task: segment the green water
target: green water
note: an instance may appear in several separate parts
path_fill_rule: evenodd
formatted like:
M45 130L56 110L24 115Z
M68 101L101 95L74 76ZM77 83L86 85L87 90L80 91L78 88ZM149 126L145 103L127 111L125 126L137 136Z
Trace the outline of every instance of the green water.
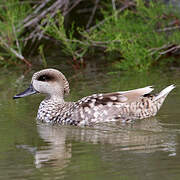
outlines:
M90 180L111 179L134 180L144 179L148 180L155 179L180 179L180 85L180 71L174 70L171 72L158 72L129 74L123 73L108 74L105 70L89 69L77 74L70 73L66 70L63 71L67 76L70 81L71 89L71 94L68 100L76 100L84 96L99 92L107 92L137 88L149 85L154 85L158 91L170 84L176 84L177 88L170 93L157 116L152 118L141 120L128 124L114 123L116 124L104 124L101 126L92 128L81 128L66 126L59 127L55 126L49 126L45 124L37 124L35 119L38 106L44 96L38 95L30 96L22 99L12 100L13 95L17 94L26 88L34 71L27 73L24 78L21 72L14 71L8 72L0 72L0 165L0 179L27 180L32 179L36 180L63 179L77 180L82 179Z

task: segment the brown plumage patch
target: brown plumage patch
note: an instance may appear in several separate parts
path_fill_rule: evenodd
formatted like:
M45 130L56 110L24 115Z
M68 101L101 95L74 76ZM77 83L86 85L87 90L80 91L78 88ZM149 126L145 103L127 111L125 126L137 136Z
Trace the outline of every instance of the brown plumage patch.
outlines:
M150 93L148 94L144 94L143 97L145 97L150 98L151 97L152 98L156 95L151 93Z

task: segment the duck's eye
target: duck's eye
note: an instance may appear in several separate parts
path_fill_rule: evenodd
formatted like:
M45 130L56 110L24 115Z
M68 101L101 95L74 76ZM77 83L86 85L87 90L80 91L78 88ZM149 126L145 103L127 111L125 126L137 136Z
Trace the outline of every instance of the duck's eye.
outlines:
M47 81L51 80L51 77L46 75L42 75L37 79L40 81Z

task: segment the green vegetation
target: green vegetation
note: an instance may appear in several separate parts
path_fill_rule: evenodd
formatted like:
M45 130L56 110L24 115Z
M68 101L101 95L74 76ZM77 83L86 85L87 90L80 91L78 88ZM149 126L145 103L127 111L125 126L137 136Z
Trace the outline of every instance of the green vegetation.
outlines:
M17 64L18 62L16 58L17 58L23 61L29 65L30 65L23 55L22 56L24 49L24 43L23 41L24 39L22 35L24 31L24 28L20 25L22 25L22 22L27 15L27 14L31 12L30 4L26 3L22 4L19 0L8 0L4 2L3 1L0 5L1 9L0 10L0 45L3 50L1 50L0 57L0 64L6 66L10 64ZM2 5L5 4L4 6Z
M43 29L45 32L46 33L63 44L63 49L62 49L64 53L73 57L73 59L78 59L82 60L82 59L87 52L88 48L91 45L83 41L79 40L75 38L74 33L74 23L72 26L70 30L67 35L66 31L64 27L64 18L61 14L60 12L59 12L56 19L50 19L49 24L44 28Z
M65 54L72 57L72 59L81 64L85 63L87 58L85 57L101 52L112 58L106 58L108 62L118 69L123 70L143 71L149 69L153 66L166 66L177 62L175 57L179 54L180 48L180 14L173 9L170 5L166 5L159 1L149 1L149 3L143 3L146 1L140 0L135 0L135 1L123 3L122 2L115 4L111 2L104 2L100 7L97 13L99 15L93 20L97 21L92 23L91 27L85 28L85 24L79 24L75 18L72 18L65 27L63 12L58 10L52 16L51 12L44 11L45 16L40 18L38 29L40 36L35 38L38 39L48 37L49 41L55 41L59 43L59 49ZM31 14L31 7L29 12L26 10L31 6L25 3L20 6L18 0L16 0L17 7L13 7L8 4L9 8L5 8L4 12L0 12L0 16L3 21L0 21L0 26L3 30L0 34L1 45L11 56L15 55L27 64L29 63L22 55L24 46L22 42L23 42L37 32L36 28L31 31L26 32L26 36L23 35L24 30L23 28L19 28L22 21L28 14L28 18ZM43 65L47 67L47 64L43 50L45 45L43 41L41 41L39 50L43 60ZM5 55L3 51L0 59L4 59ZM21 27L27 27L27 23ZM28 20L30 25L32 20ZM7 1L12 4L11 0ZM40 17L37 15L36 20ZM75 15L70 13L72 17ZM10 43L6 41L10 39Z

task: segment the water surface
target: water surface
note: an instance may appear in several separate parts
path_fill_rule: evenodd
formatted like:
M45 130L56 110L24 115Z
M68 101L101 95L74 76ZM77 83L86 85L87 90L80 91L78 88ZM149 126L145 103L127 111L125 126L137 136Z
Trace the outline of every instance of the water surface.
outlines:
M1 72L0 87L0 140L1 144L0 149L0 179L6 180L7 179L37 179L71 179L75 180L84 179L91 179L95 180L104 179L124 179L128 180L135 179L180 179L180 138L180 87L179 70L174 70L171 72L165 72L157 71L146 73L131 73L129 74L120 72L114 73L109 73L101 69L89 68L83 72L69 73L65 70L63 71L70 81L71 89L71 94L66 100L76 100L82 97L98 92L107 92L137 88L149 85L154 85L157 92L168 85L172 84L176 84L177 88L170 93L161 109L156 117L136 121L132 123L113 123L103 124L95 127L83 128L67 126L52 126L37 123L35 119L38 106L43 97L42 95L36 95L16 100L12 100L12 96L27 88L33 71L22 77L22 72L8 71Z

